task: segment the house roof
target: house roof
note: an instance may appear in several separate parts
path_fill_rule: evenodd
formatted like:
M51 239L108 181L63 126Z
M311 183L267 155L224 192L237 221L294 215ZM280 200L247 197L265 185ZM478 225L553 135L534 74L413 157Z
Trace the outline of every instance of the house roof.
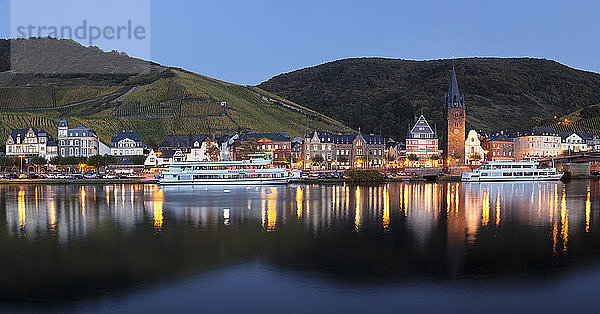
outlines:
M17 138L17 137L24 138L28 132L30 130L28 129L15 129L11 131L10 137L14 139L13 140ZM31 128L36 135L36 136L38 135L38 131L34 128Z
M287 134L287 133L282 132L280 133L249 133L243 134L239 137L238 141L247 141L252 140L256 141L265 138L271 141L278 142L289 142L290 138Z
M172 158L176 150L174 149L170 149L162 148L159 150L160 154L159 158Z
M594 139L595 136L594 135L589 133L585 131L577 131L573 132L575 133L583 139L586 140L590 140Z
M311 134L307 134L307 138L312 138L317 134L321 143L344 144L352 144L358 135L356 134L336 134L324 131L316 131ZM384 144L384 139L381 135L375 134L360 134L365 140L369 144Z
M366 135L362 135L365 139L367 143L367 144L371 145L380 144L385 144L385 140L384 140L383 136L382 136L378 134L368 134Z
M134 141L135 142L142 142L137 133L132 131L128 132L121 132L119 133L115 136L111 138L111 143L116 143L124 139L130 139Z
M502 134L500 134L496 136L490 138L486 141L485 142L497 141L504 142L514 142L506 136Z
M196 134L178 135L172 134L174 135L168 135L162 143L161 147L185 147L189 148L193 146L193 143L197 142L201 143L207 139L210 135Z
M532 130L531 135L542 135L555 136L559 136L555 129L548 127L543 127L537 126L539 127L534 127Z

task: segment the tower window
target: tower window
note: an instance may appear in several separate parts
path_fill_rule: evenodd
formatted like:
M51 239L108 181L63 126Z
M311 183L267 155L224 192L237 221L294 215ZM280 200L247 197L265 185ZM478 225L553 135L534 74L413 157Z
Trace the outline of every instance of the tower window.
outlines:
M459 123L457 122L455 122L455 127L459 128L457 127L459 127Z
M459 118L459 113L457 112L454 113L455 118Z

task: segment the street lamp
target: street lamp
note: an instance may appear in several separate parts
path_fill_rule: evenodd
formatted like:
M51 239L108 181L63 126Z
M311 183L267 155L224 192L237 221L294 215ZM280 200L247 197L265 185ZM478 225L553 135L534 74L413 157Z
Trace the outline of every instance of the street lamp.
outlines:
M25 155L20 155L18 156L20 159L20 173L23 173L23 160L25 157Z

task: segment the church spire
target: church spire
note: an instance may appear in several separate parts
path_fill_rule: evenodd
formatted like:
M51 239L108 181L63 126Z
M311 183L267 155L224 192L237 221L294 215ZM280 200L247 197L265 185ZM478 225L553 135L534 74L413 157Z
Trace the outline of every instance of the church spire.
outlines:
M465 106L464 98L460 95L455 69L453 65L450 84L448 90L448 94L446 95L444 104L445 108L464 108Z

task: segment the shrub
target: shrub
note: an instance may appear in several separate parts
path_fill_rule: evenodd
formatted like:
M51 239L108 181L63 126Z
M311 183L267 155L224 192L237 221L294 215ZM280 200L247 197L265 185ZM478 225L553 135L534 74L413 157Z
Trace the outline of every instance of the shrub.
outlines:
M346 174L350 181L357 182L382 182L384 181L384 177L379 171L375 170L347 170Z

